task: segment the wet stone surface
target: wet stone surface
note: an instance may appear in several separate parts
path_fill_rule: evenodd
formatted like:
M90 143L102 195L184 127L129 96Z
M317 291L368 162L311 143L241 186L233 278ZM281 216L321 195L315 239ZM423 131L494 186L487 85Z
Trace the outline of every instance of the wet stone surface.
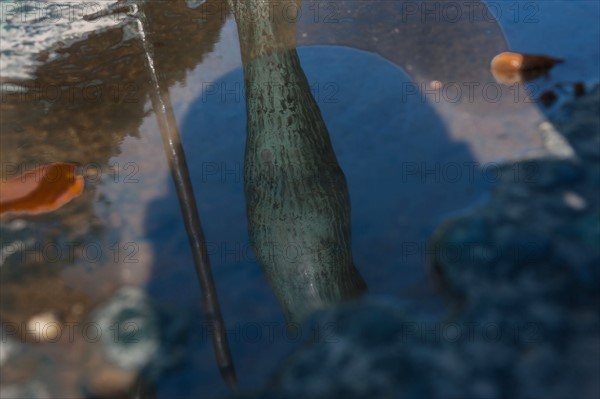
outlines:
M477 180L451 184L415 177L407 184L398 180L402 164L484 163L538 149L545 133L528 128L545 119L541 112L562 106L559 96L552 93L552 104L542 107L528 101L525 91L505 92L503 103L437 101L432 95L408 95L408 88L448 88L461 81L495 84L488 70L490 57L504 50L547 53L568 61L532 84L532 95L565 83L597 81L598 27L591 18L598 13L592 2L531 2L540 7L538 24L516 23L508 2L501 21L491 19L423 25L418 14L401 24L402 2L381 2L370 11L354 1L323 2L320 21L314 20L314 2L307 2L298 37L300 60L329 127L337 156L348 179L352 197L353 253L374 297L390 294L396 301L372 301L323 315L311 330L321 332L306 352L296 355L281 368L277 363L297 346L284 333L275 345L266 339L256 344L235 336L237 325L284 326L280 309L256 262L218 253L248 242L241 176L246 117L241 92L218 92L217 87L242 87L236 24L227 15L227 0L138 1L147 18L146 31L161 84L171 92L205 229L215 251L211 255L241 391L262 385L271 370L282 369L269 395L362 397L485 396L522 394L537 397L540 380L562 398L578 372L584 382L598 353L597 319L584 311L597 275L593 250L598 237L598 210L589 183L600 185L598 167L600 137L590 112L574 106L563 110L570 127L556 125L579 155L577 160L562 158L572 150L550 136L555 160L530 159L505 168L505 178L522 171L521 184L501 184L485 210L448 224L443 231L437 277L454 306L446 324L422 318L439 307L423 271L423 251L400 262L400 239L424 243L441 219L487 195L488 185ZM5 175L54 162L75 162L87 180L83 195L52 214L4 220L0 224L0 329L0 397L127 397L140 377L155 387L158 397L226 397L230 389L221 381L200 305L200 293L150 98L153 92L142 43L123 14L94 22L17 19L7 0L7 19L0 21L2 58L1 153ZM94 344L79 327L69 339L70 324L98 323L105 338ZM346 13L343 24L323 23L330 10ZM490 341L496 330L481 328L504 319L502 339ZM102 248L101 259L86 259L83 249ZM224 174L206 176L204 166L220 165ZM467 322L480 323L471 340ZM576 366L568 377L560 374L567 364ZM413 305L409 310L397 302L398 297ZM558 342L577 342L562 351ZM519 263L503 253L520 253ZM63 250L58 258L43 249ZM575 20L579 29L565 36ZM133 333L126 328L132 322L140 328ZM51 3L42 1L30 6L43 8ZM92 1L71 4L79 10ZM462 327L459 340L452 322ZM70 243L76 243L74 256L69 255ZM32 333L26 338L20 335L27 327ZM516 92L524 101L512 101Z

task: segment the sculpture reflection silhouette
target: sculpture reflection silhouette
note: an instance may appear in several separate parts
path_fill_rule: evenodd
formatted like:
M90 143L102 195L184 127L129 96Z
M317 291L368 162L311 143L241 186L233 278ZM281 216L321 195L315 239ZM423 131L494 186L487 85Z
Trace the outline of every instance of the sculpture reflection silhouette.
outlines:
M353 264L351 246L350 201L345 178L334 153L327 129L317 104L312 95L295 49L295 25L290 21L268 18L268 3L232 1L238 27L246 87L247 117L247 135L244 178L249 232L257 258L289 322L299 322L315 310L358 296L365 290L365 283Z

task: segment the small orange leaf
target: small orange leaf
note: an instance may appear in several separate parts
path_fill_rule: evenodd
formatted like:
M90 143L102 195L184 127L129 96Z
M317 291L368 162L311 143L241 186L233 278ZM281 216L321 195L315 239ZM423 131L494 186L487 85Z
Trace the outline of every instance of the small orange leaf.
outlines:
M523 54L512 52L504 52L494 57L491 63L491 68L494 70L510 70L515 71L538 70L547 70L553 67L555 64L563 62L563 60L542 55Z
M504 52L494 57L491 63L491 71L497 82L508 85L519 84L536 78L544 74L556 64L564 61L562 60L542 55L531 55L512 52Z
M76 165L67 163L54 163L56 164L45 165L28 171L16 177L6 181L0 181L0 215L4 215L9 213L33 215L51 212L61 207L80 195L84 188L84 177L76 174Z

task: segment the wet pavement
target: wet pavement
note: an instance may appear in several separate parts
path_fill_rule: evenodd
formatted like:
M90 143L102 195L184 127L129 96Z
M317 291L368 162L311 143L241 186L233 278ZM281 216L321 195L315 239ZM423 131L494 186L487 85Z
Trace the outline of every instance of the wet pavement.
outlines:
M44 215L2 217L2 244L0 320L4 323L1 354L3 397L28 389L32 397L112 396L129 393L141 374L159 397L222 397L230 392L215 362L211 326L205 317L192 256L152 102L168 90L184 148L236 372L242 390L260 387L299 341L290 336L282 310L256 258L249 239L244 192L244 157L247 119L243 71L236 22L223 0L192 3L186 1L141 3L147 47L140 38L139 27L123 12L85 23L67 18L27 20L15 28L13 3L3 1L2 36L2 179L9 179L26 170L56 162L75 162L87 181L82 195L58 210ZM352 258L367 287L367 297L392 297L416 307L425 315L439 315L446 308L424 269L430 236L441 222L486 201L498 180L499 163L550 154L555 150L543 124L565 98L572 98L572 84L582 82L586 88L598 81L599 7L595 1L562 2L478 3L458 18L447 2L431 2L429 14L421 2L303 2L301 16L285 18L296 22L299 61L326 126L351 199ZM505 50L552 55L565 60L546 75L519 87L498 84L488 69L492 57ZM62 35L63 39L28 47L22 36ZM550 108L537 101L547 89L557 93L558 101ZM161 90L152 85L148 56L152 59ZM57 326L65 333L58 339L42 326ZM99 326L104 338L92 339L89 325ZM126 325L136 326L136 340L127 341ZM114 353L124 341L129 346L120 357ZM285 248L293 259L298 248ZM73 337L65 332L74 324Z

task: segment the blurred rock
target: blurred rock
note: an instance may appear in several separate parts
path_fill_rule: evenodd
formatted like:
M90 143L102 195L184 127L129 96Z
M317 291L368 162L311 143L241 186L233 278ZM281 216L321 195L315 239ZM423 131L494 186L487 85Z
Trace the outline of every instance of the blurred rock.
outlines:
M598 159L589 155L587 148L597 141L600 132L597 114L600 90L596 89L590 95L574 100L571 120L556 126L576 152L576 159L547 158L523 161L503 166L502 178L485 207L442 224L432 239L429 266L453 304L454 312L444 320L423 320L397 302L369 302L344 306L319 315L311 326L322 333L308 340L284 363L267 388L248 397L275 398L467 398L586 398L599 397L600 316L598 312L600 269L600 193L598 189Z
M37 342L56 342L60 337L63 327L57 317L53 312L47 312L35 315L30 318L27 323L27 327L28 334L33 336L33 339Z
M133 287L124 287L119 290L109 302L98 309L92 314L91 322L100 333L99 345L90 344L87 366L82 383L82 389L86 396L99 397L122 397L127 395L147 368L151 367L160 345L160 339L158 318L155 311L143 291Z
M108 304L96 311L92 318L102 332L102 340L108 360L117 366L126 369L140 369L147 364L156 352L159 345L159 329L157 317L146 296L139 288L125 287L119 290Z
M0 388L0 396L4 399L18 399L22 398L33 399L51 399L52 397L49 393L46 387L41 383L37 381L30 381L26 383L21 385L11 385Z

